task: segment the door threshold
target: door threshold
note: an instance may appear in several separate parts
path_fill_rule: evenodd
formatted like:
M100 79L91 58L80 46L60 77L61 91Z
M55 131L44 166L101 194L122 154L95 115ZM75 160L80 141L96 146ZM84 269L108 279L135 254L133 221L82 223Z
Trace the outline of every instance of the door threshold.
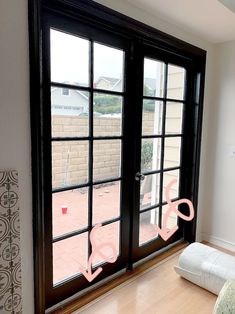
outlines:
M75 311L80 309L90 303L102 297L113 289L126 284L134 280L145 272L150 270L168 258L172 257L176 253L184 249L189 243L185 241L179 241L165 248L135 263L133 270L128 272L124 269L97 284L93 287L85 290L81 293L79 293L47 310L46 313L55 314L70 314Z

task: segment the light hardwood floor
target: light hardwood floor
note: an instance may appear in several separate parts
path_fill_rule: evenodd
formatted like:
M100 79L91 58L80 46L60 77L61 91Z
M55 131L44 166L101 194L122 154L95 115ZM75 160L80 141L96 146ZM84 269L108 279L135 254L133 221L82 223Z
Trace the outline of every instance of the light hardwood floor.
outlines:
M73 314L132 314L140 314L144 313L149 314L211 314L216 300L216 296L205 290L179 277L175 272L173 267L177 264L178 257L180 252L177 253L133 278L110 291L96 300L76 311Z

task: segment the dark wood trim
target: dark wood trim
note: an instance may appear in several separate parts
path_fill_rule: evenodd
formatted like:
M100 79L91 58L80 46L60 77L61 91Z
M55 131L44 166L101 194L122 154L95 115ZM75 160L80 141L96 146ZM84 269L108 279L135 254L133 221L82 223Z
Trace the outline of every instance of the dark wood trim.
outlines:
M29 39L30 79L30 95L31 135L32 168L32 193L33 197L32 201L33 207L33 222L34 274L34 295L35 313L45 313L45 259L44 236L44 213L42 210L43 194L43 184L42 163L41 154L42 156L41 137L41 104L42 100L41 93L41 45L40 41L41 25L41 5L39 0L30 0L28 7Z
M194 79L195 84L193 87L195 96L193 100L194 104L194 118L193 133L195 137L194 145L192 149L193 153L193 163L192 172L191 189L190 198L194 204L195 212L195 219L188 224L185 225L184 239L190 243L196 240L197 215L198 203L199 180L201 147L202 135L203 111L204 88L205 84L205 74L206 60L204 59L201 64L201 68L194 70L195 81Z
M81 21L85 17L86 21L90 20L90 24L94 25L94 18L97 26L104 25L104 21L109 21L107 28L116 32L118 26L118 33L122 32L127 34L128 37L134 35L137 40L143 40L158 46L167 51L175 52L178 54L182 54L186 57L191 58L196 56L200 58L205 56L205 51L197 47L175 37L165 33L141 22L98 3L91 0L41 0L43 7L48 10L54 12L59 13L63 12L63 15L79 17Z

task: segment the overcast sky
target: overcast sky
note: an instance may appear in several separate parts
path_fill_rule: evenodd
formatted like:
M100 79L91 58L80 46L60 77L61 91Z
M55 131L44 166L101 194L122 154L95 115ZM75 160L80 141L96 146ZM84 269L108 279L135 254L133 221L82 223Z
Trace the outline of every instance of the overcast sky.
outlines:
M81 38L57 31L51 29L51 75L52 81L63 82L67 81L71 83L77 83L88 84L89 76L88 78L89 58L89 41ZM95 81L101 76L106 76L114 78L122 78L124 53L120 50L112 48L99 44L95 43L94 48L94 69ZM155 62L145 62L146 69L146 73L149 78L155 78L157 69L156 70Z
M52 30L51 33L51 65L52 81L57 81L61 82L65 81L76 82L87 84L89 79L88 75L89 63L89 41L78 37ZM121 78L122 74L124 53L120 50L111 48L95 43L94 48L94 67L95 81L101 76L106 76L114 78Z

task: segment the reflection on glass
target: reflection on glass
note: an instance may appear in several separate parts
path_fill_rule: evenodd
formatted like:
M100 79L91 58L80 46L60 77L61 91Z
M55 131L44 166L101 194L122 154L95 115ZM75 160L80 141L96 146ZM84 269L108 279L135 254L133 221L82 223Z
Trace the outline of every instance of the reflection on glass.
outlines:
M120 254L120 222L116 222L103 226L97 230L95 237L95 241L97 245L102 244L107 244L102 249L102 253L105 257L105 259L100 256L99 254L95 255L93 260L92 261L92 265L93 267L105 262L112 258ZM114 252L112 248L110 247L109 242L113 245L116 252ZM114 255L114 253L117 253L115 256Z
M181 138L179 137L173 137L169 138L166 138L165 141L165 147L164 162L164 166L165 170L167 168L176 167L180 166L180 162L181 144Z
M157 229L159 217L158 212L159 214L159 208L156 208L151 210L140 214L139 231L139 244L140 246L158 237L158 234Z
M151 59L145 58L144 61L144 96L161 97L163 97L164 91L164 82L165 64L161 62Z
M160 169L161 146L161 139L157 138L155 139L142 139L141 154L141 172L144 172L158 170Z
M158 135L162 133L162 102L158 101L145 99L143 102L143 106L142 125L142 135Z
M156 174L152 175L146 175L144 181L141 181L140 192L140 210L142 210L148 207L156 205L159 203L159 196L160 180L160 176L159 174Z
M53 237L55 237L74 231L87 227L88 223L88 188L81 188L78 189L56 193L55 192L52 196L53 233Z
M88 180L88 141L68 141L64 142L60 141L58 142L52 142L52 187L55 188L71 186L86 183Z
M96 43L94 45L94 87L98 89L114 91L123 92L123 78L124 56L124 52L121 50Z
M50 35L51 39L51 81L56 82L71 84L81 86L88 86L89 78L89 49L90 45L89 41L76 36L70 35L69 34L54 30L51 29Z
M89 136L89 94L88 92L63 88L51 87L51 103L52 125L52 137L74 137Z
M180 100L184 100L185 88L185 80L186 72L184 68L178 66L170 65L168 67L168 74L167 93L167 98L175 99Z
M168 171L164 172L163 179L163 196L162 194L163 202L167 201L166 200L166 188L171 181L173 180L177 180L176 182L172 187L169 192L170 199L173 199L179 197L179 178L180 172L179 170L176 170L172 171Z
M73 276L77 275L80 273L79 269L84 268L86 269L87 265L88 255L88 236L87 232L80 235L69 238L65 240L60 241L53 244L53 284L55 285L64 280L66 280Z
M94 140L93 161L93 177L94 181L97 181L107 179L120 177L121 172L121 168L120 164L121 160L121 140Z
M94 136L121 136L122 118L122 104L123 98L119 96L111 95L100 93L94 93L94 104L93 108L94 112Z
M166 123L165 130L166 134L180 134L182 131L182 118L183 103L181 103L167 102L166 109Z
M93 188L93 224L94 224L106 221L110 219L118 217L120 214L120 182L118 181L119 182L114 182L98 185L94 185Z

